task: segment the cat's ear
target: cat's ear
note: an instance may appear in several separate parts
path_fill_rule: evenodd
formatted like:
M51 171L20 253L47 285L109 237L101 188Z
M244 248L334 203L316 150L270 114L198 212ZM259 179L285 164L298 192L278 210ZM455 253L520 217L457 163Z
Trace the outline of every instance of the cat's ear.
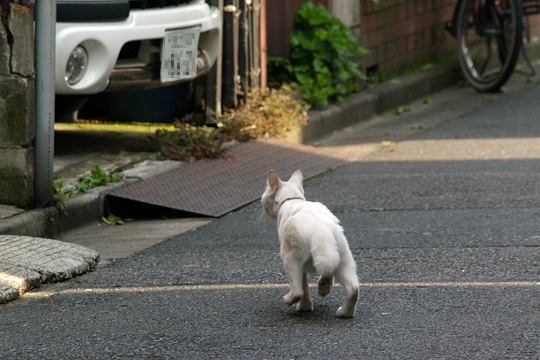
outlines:
M279 186L280 182L280 179L277 173L273 170L269 170L267 176L267 181L268 187L273 191L271 192L275 192Z
M288 181L288 182L293 184L303 193L304 193L303 186L303 175L300 169L298 169L292 174Z

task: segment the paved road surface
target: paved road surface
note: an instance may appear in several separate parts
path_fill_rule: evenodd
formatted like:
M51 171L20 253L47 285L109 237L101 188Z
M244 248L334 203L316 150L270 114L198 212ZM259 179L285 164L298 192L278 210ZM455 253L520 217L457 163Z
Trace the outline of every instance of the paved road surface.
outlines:
M308 198L326 203L342 221L355 256L362 285L357 319L337 320L333 316L342 299L344 290L336 287L328 298L315 297L315 312L299 315L281 303L285 278L280 267L274 223L259 220L260 207L257 203L123 259L115 260L91 274L30 294L0 310L0 357L18 359L100 358L267 359L359 359L507 358L540 359L540 126L539 115L540 87L533 86L510 96L494 100L463 89L451 89L435 96L429 106L414 102L411 112L400 117L389 114L340 132L321 142L320 146L333 146L357 160L305 183Z

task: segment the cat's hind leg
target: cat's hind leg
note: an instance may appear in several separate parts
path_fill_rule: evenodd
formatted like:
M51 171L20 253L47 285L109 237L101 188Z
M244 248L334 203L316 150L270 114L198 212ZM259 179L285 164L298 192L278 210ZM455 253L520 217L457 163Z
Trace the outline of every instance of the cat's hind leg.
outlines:
M304 292L303 296L300 301L296 304L296 310L302 312L306 312L313 311L313 305L309 288L308 277L306 272L304 272L303 275L303 292Z
M331 274L322 274L319 279L318 284L318 288L317 286L319 296L323 297L327 296L330 292L332 288L333 284L333 275Z
M283 298L283 302L288 305L294 304L300 301L304 295L303 286L303 279L304 273L303 268L299 262L298 259L293 256L287 256L283 258L283 263L284 269L288 276L289 280L290 290Z
M351 259L347 259L338 269L335 274L337 280L345 289L347 297L345 303L340 307L338 309L336 313L336 317L340 317L347 318L354 317L358 298L359 287L355 264L351 256Z

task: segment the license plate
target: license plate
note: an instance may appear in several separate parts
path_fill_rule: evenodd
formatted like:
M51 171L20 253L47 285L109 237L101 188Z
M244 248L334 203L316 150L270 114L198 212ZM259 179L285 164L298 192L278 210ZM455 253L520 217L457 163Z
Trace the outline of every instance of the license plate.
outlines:
M162 43L161 56L161 66L160 77L162 82L176 81L177 80L191 79L195 77L197 72L196 64L197 64L198 47L200 27L194 27L192 28L181 29L166 32L165 36Z

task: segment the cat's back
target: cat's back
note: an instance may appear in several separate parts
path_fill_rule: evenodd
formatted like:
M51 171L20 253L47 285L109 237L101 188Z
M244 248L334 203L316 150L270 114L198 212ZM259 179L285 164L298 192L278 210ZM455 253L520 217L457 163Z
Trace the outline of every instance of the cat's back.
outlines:
M319 202L305 201L298 201L287 205L284 209L282 216L283 221L297 226L299 225L303 227L308 226L312 226L319 227L323 226L336 227L340 227L338 218L323 204Z

